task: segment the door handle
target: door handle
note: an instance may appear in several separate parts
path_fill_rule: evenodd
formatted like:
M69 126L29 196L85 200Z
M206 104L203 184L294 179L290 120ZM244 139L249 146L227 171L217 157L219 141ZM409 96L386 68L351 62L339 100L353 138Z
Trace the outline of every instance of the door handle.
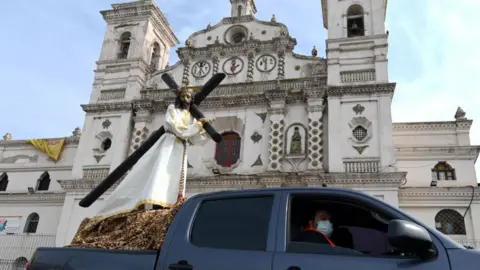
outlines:
M170 264L169 267L170 270L192 270L193 268L193 266L188 264L188 261L184 260L182 260L175 264Z
M301 270L301 268L297 266L291 266L286 269L288 270Z

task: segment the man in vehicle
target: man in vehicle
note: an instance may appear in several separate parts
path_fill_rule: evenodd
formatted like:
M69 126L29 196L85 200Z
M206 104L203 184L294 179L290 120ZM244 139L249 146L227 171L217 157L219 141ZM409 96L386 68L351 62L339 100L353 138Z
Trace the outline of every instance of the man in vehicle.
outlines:
M303 231L300 235L297 241L304 242L308 242L324 244L328 244L332 246L336 246L330 238L333 232L333 225L330 221L331 217L330 213L323 209L318 209L314 211L311 217L308 221L306 226Z

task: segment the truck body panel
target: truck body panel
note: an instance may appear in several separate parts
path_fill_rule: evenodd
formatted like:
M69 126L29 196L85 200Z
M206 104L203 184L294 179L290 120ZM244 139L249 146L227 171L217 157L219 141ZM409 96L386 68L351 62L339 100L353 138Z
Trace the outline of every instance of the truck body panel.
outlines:
M480 263L480 252L466 249L438 231L409 216L400 209L359 191L333 188L272 188L266 189L216 192L196 195L186 201L171 223L161 250L157 251L138 251L68 248L39 248L33 256L29 270L74 269L155 269L159 270L182 269L206 269L210 270L237 269L305 270L314 269L369 269L454 270L470 269ZM354 217L359 213L366 213L365 222L376 222L379 229L373 233L359 225L344 223L346 228L355 234L355 248L335 247L295 241L294 234L297 225L294 221L299 212L303 211L302 199L320 205L332 201L332 215L337 217L338 224L345 215L343 222L349 218L360 224ZM390 246L385 229L393 219L411 222L425 230L425 235L431 239L434 254L427 258L421 258L417 255L390 253ZM389 251L379 254L374 253L376 249ZM367 239L362 239L363 231L367 235ZM350 207L352 211L344 211ZM388 242L384 248L384 242Z

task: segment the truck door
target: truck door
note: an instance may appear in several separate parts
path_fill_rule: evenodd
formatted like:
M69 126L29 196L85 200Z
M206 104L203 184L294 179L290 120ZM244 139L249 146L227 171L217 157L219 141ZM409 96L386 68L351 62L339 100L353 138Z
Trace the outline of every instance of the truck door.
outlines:
M260 270L271 269L275 244L275 231L281 192L277 191L269 194L259 194L245 192L238 196L219 194L213 196L192 198L196 203L190 203L183 213L192 213L192 216L182 216L175 231L171 244L163 245L167 248L165 260L161 255L158 265L164 270L176 269L241 270Z
M387 235L390 220L408 220L409 218L399 211L372 197L357 192L326 189L321 191L317 189L312 192L305 190L284 191L280 208L276 251L274 257L273 270L342 270L346 269L365 270L379 269L386 270L408 269L413 270L451 270L445 249L440 241L430 232L433 243L432 256L427 259L421 259L419 255L397 249L390 244ZM305 239L312 234L303 234L302 228L317 216L322 209L320 217L327 216L334 229L325 234L337 246L333 247L326 241L322 243L318 240Z

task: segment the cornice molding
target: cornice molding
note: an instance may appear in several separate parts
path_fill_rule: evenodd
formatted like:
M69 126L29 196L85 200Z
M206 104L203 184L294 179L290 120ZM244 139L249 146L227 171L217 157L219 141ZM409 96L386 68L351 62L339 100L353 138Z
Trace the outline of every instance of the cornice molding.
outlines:
M57 181L63 189L67 192L89 192L104 180L103 178L99 179L84 179L62 180L57 180ZM106 191L108 193L112 191L119 185L121 181L119 181Z
M456 131L457 129L461 129L470 130L471 126L472 126L473 120L465 120L461 121L446 121L424 122L407 122L393 123L393 132L410 131Z
M278 81L255 82L232 84L219 86L202 104L202 108L207 110L210 109L229 108L245 106L254 106L267 104L269 100L275 99L276 100L281 99L285 100L287 104L299 101L306 102L307 99L313 97L320 98L324 97L326 93L331 96L384 94L392 95L395 87L395 83L383 84L347 86L331 86L327 88L325 76L316 80L309 78L293 79ZM129 111L140 108L154 112L162 112L166 110L167 106L173 102L175 98L174 94L169 89L157 89L153 86L140 91L142 99L123 102L97 103L81 105L85 112L92 113L123 111Z
M332 97L338 97L348 95L372 95L377 94L384 95L393 96L396 85L396 83L378 83L374 84L351 85L335 86L328 86L327 96Z
M0 140L0 147L22 146L31 146L33 149L33 146L25 140ZM80 140L80 136L69 136L71 137L67 137L47 138L43 138L41 139L50 140L55 140L65 138L65 142L64 147L71 146L78 146Z
M266 173L254 175L224 175L205 177L192 177L187 180L187 188L192 189L203 189L228 188L261 187L296 186L320 186L325 183L330 187L346 187L350 188L371 187L399 187L405 179L406 173L402 172L388 173L333 173L311 172L306 172L297 174L285 173Z
M478 156L480 152L480 146L444 146L440 147L397 147L395 148L397 160L406 160L410 159L414 160L417 159L424 160L430 157L439 157L443 159L460 159L475 160Z
M376 187L393 187L398 188L405 179L406 173L402 172L388 173L334 173L312 172L305 172L301 173L265 173L253 175L224 175L201 177L187 177L187 186L188 190L203 189L207 191L217 188L228 188L261 187L298 186L320 186L324 183L331 187L344 187L353 188ZM58 182L66 192L90 191L98 185L104 179L75 179L73 180L58 180ZM121 181L110 188L107 192L112 192Z
M64 171L71 172L73 167L73 165L60 166L53 164L51 166L43 165L38 166L34 164L0 164L0 172L5 172L9 173L16 172L39 172L50 171L48 172L57 171ZM26 167L26 166L30 166L31 167Z
M87 113L112 112L127 111L131 111L132 109L132 102L128 101L124 101L126 102L119 102L101 103L97 103L87 104L81 105L82 109Z
M40 204L44 203L51 204L56 204L63 205L65 198L65 193L35 193L31 194L27 193L16 193L0 192L0 204L24 203L29 203Z
M290 79L278 81L253 82L221 85L214 91L210 95L202 104L202 109L208 110L209 109L228 108L244 106L260 106L266 104L273 98L279 98L283 99L288 103L293 103L299 101L305 102L310 98L324 98L326 89L326 77L320 77L315 80L312 78ZM175 97L171 90L167 89L156 89L154 86L140 91L142 99L122 102L96 103L81 105L85 112L90 113L99 113L120 111L143 110L154 112L164 112L169 104L174 103Z
M399 193L398 194L399 198L402 202L415 201L437 201L441 202L448 201L458 201L458 202L471 200L472 196L472 192L474 192L473 198L475 202L480 202L480 188L476 187L454 187L450 188L434 187L408 187L399 189Z

